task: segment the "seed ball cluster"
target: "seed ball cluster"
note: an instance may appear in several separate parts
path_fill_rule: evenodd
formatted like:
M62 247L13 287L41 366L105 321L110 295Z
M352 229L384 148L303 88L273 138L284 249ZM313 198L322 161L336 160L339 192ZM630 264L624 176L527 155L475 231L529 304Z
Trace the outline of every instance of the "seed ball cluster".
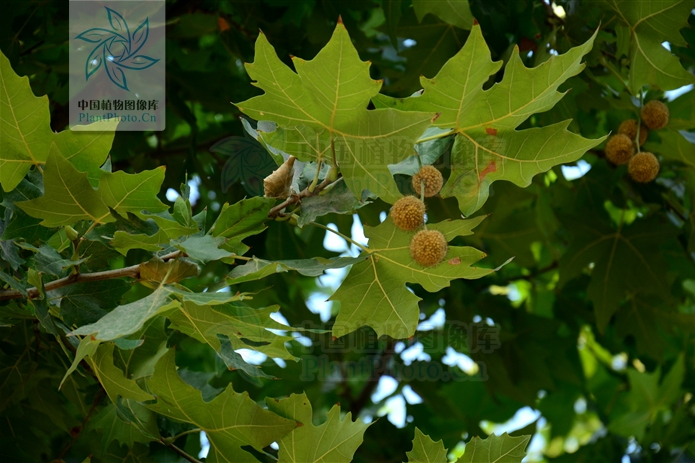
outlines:
M664 128L668 124L670 115L668 107L662 102L657 100L654 100L649 102L642 108L641 113L642 120L649 129L656 130Z
M628 164L635 151L634 142L626 135L622 134L613 135L608 141L605 150L606 156L611 163L618 165Z
M424 223L425 205L422 201L414 196L406 196L396 201L393 205L390 214L395 225L402 230L407 231L413 231L418 228Z
M647 152L642 152L635 155L630 161L628 165L628 172L634 181L641 183L647 183L653 181L656 177L659 171L660 165L654 154Z
M412 258L418 263L426 267L430 267L438 264L444 260L448 249L447 240L441 232L434 230L423 230L414 235L410 244L410 253Z
M630 140L634 141L637 136L638 125L637 121L633 119L629 119L622 122L619 127L618 133L626 135ZM642 124L639 128L639 145L642 146L645 142L648 136L648 129Z
M439 193L443 185L443 178L441 172L436 168L430 165L425 165L412 177L412 187L419 196L421 193L421 184L424 180L424 197L431 197Z
M623 121L618 128L618 134L608 140L605 150L606 158L614 164L619 165L628 164L628 173L635 182L646 183L653 181L658 174L660 166L657 158L653 153L645 152L639 152L639 147L643 145L648 137L649 130L658 130L664 128L668 124L670 115L668 107L661 101L653 100L643 106L640 113L641 123L632 119Z

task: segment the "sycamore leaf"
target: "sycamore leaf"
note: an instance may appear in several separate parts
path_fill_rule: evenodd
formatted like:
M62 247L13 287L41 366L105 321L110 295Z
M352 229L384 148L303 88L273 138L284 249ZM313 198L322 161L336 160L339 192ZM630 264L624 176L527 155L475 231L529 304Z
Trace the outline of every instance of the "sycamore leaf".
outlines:
M119 401L119 405L128 412L131 419L136 420L137 425L130 421L124 421L118 411L116 405L110 403L96 414L89 422L89 428L97 430L102 435L101 440L101 448L103 453L114 440L129 447L133 446L135 442L147 443L158 438L159 434L156 419L156 415L148 409L134 401L130 400L125 401ZM143 433L140 429L143 429L147 434Z
M244 199L231 205L225 203L217 219L211 228L209 232L215 238L221 237L227 240L221 245L221 249L229 251L241 255L247 251L248 247L241 242L246 237L260 233L264 231L266 227L264 223L270 210L275 205L275 200L271 198L258 197Z
M637 94L646 83L663 91L678 88L695 82L695 77L681 65L679 58L663 47L662 43L667 41L673 46L687 46L686 42L680 33L681 28L688 26L687 18L695 6L695 0L646 0L637 2L628 0L605 0L608 6L616 12L618 20L628 26L630 37L630 60L629 83L633 94Z
M510 436L505 432L501 436L491 435L484 439L476 436L471 439L465 446L465 453L456 463L487 463L491 462L502 463L520 463L526 455L525 449L531 439L530 435L515 437Z
M165 286L161 286L148 296L125 305L120 305L93 324L85 325L73 331L71 335L91 335L96 341L111 341L134 333L141 329L146 321L156 315L179 307L180 303L170 299L171 291Z
M408 459L408 463L447 463L447 450L444 446L441 440L435 442L428 436L423 433L416 427L412 450L406 453Z
M170 240L176 239L186 235L191 235L199 232L199 227L180 225L167 210L156 214L139 213L128 215L128 220L123 219L118 213L112 212L115 222L104 225L100 235L104 233L109 233L110 245L125 256L130 249L142 249L148 251L155 252L163 249L161 245L169 244Z
M102 173L100 167L104 162L110 150L118 122L114 120L99 122L89 128L95 131L79 133L69 130L54 134L50 127L50 116L47 96L35 97L32 91L27 77L19 77L13 70L6 56L0 50L0 105L3 116L0 120L0 183L4 191L8 192L14 189L26 175L32 165L39 165L46 162L52 142L55 142L58 148L79 172L88 172L88 177L94 184Z
M90 183L87 174L79 172L60 152L54 142L51 146L44 170L44 195L38 198L16 204L33 217L44 219L41 224L47 227L73 224L81 220L89 220L99 224L113 221L109 207L123 216L128 212L136 213L145 210L156 212L168 208L156 197L164 177L164 169L160 168L135 174L128 174L121 171L114 173L104 172L99 181L99 187L96 191Z
M88 361L89 365L111 400L115 405L119 396L127 399L131 399L142 402L152 400L153 396L147 393L140 388L134 380L125 378L123 372L114 365L113 359L114 343L108 343L98 347L95 353L91 354Z
M91 184L96 187L104 171L101 167L106 160L111 150L118 122L113 119L92 124L87 131L79 131L65 130L54 135L54 141L59 151L78 171L86 173Z
M210 449L206 461L212 463L232 463L257 461L254 457L240 447L248 445L259 450L280 439L297 426L296 422L282 417L262 408L251 399L247 392L236 393L230 385L220 394L209 402L204 402L200 391L184 382L177 374L175 362L175 353L172 348L157 364L154 375L147 383L150 389L157 399L157 403L148 405L150 409L171 419L192 424L205 432L210 442Z
M371 203L374 197L369 191L363 191L361 198L357 198L346 186L343 181L339 181L327 191L319 195L310 196L301 200L301 213L297 221L299 228L313 221L318 217L332 213L343 214L354 212L358 209L366 205Z
M226 336L234 349L246 348L255 350L274 358L294 359L287 349L285 343L292 340L291 336L280 335L273 333L268 329L285 330L289 327L276 322L269 315L279 309L276 305L261 309L255 309L239 303L232 303L213 307L209 305L200 305L193 302L185 302L167 316L171 322L171 327L180 331L203 343L209 344L216 352L221 353L222 345L218 335Z
M670 409L670 405L679 399L682 393L681 388L685 373L684 356L681 354L669 372L661 381L661 367L657 368L653 373L641 372L629 368L627 372L630 390L619 397L620 404L611 414L611 420L608 426L609 430L626 437L634 437L640 440L643 438L647 426L655 421L659 412Z
M421 22L425 15L431 13L438 17L447 23L463 29L469 29L473 26L474 19L470 9L469 0L442 0L438 1L418 0L414 0L413 5L417 19Z
M202 264L221 259L227 258L234 255L232 253L220 248L225 242L225 237L219 237L215 238L210 235L205 235L201 236L191 236L184 241L174 246L186 254L191 259Z
M21 181L27 173L32 165L37 165L45 161L53 138L53 133L50 128L50 118L48 96L35 97L31 89L28 77L19 77L12 69L8 58L0 51L0 107L2 107L2 118L0 118L0 183L5 192L13 190Z
M178 282L186 278L198 275L200 269L196 264L182 258L172 259L165 262L158 257L154 257L147 262L142 263L139 267L141 280L165 284Z
M369 75L369 63L361 61L343 24L339 22L328 44L310 61L292 58L297 74L281 62L265 36L261 34L256 42L254 63L246 65L248 74L265 93L238 104L239 109L257 120L271 120L280 126L273 132L258 132L259 140L279 150L295 156L301 161L315 161L319 159L331 163L329 152L334 151L337 163L348 187L357 198L361 198L363 190L368 190L391 204L401 196L387 165L397 163L412 153L412 145L430 124L437 111L407 113L390 109L367 110L368 103L379 91L382 82L372 80Z
M456 197L463 215L470 215L481 207L488 197L490 184L497 180L507 180L524 187L529 185L534 175L548 170L555 165L577 160L589 149L601 143L603 139L589 140L566 130L570 120L546 127L518 131L514 129L533 114L551 109L564 95L556 90L567 79L581 72L584 67L581 60L592 48L595 35L583 45L573 48L563 55L555 56L535 68L526 68L519 55L519 49L515 46L506 68L503 80L484 91L483 84L500 69L502 63L491 61L490 51L484 40L479 26L475 24L463 48L443 66L439 73L432 79L422 78L423 94L403 99L396 99L380 95L373 99L377 107L391 107L408 111L438 111L440 115L433 124L449 131L455 138L452 154L451 174L441 193L443 197Z
M283 273L292 270L306 276L321 276L326 269L343 268L361 261L366 257L359 257L355 258L347 257L342 257L327 259L319 257L308 259L270 261L254 257L245 264L234 268L228 275L229 283L234 284L261 279L272 274L279 273Z
M221 346L218 353L230 371L239 371L253 384L260 387L264 384L258 379L262 378L273 379L277 379L277 378L264 373L259 366L250 364L245 361L241 354L235 351L228 337L222 335L218 335Z
M365 227L365 235L370 241L366 260L354 265L344 282L330 299L341 301L341 307L333 328L333 335L339 337L349 333L364 325L371 326L379 336L386 334L396 339L409 337L414 334L419 317L418 297L406 287L405 282L421 284L426 291L434 292L448 286L450 281L457 278L476 279L491 273L493 269L478 268L471 266L484 257L484 253L470 247L449 247L444 262L432 267L423 267L412 259L409 248L412 235L397 228L389 217L377 227ZM428 225L428 229L441 231L449 242L457 236L471 235L473 230L485 217L479 217L474 219L449 221Z
M638 297L646 295L656 295L667 301L670 294L670 278L668 274L668 264L661 250L653 244L660 243L674 236L676 230L657 218L640 220L630 225L621 225L617 230L610 224L600 220L592 220L590 224L581 218L586 215L576 211L575 219L571 221L572 238L568 249L560 260L560 286L582 273L589 265L594 264L586 296L593 301L597 326L600 332L605 330L612 317L618 310L628 291Z
M295 421L302 424L278 441L279 448L278 463L350 463L355 452L362 442L364 433L371 424L365 424L359 419L353 423L350 411L341 419L339 406L335 405L328 412L326 422L318 426L314 425L312 421L313 413L311 404L305 393L300 394L293 394L289 397L281 400L265 399L269 409L281 416Z
M660 144L649 142L644 149L649 149L658 154L664 159L668 161L676 161L682 163L690 168L695 168L695 145L686 138L687 132L682 132L671 129L666 129L659 132Z
M56 290L52 295L57 295L60 299L60 315L63 321L69 326L82 325L96 321L107 313L111 309L118 305L122 295L131 288L131 283L115 279L95 282L88 282L71 285Z

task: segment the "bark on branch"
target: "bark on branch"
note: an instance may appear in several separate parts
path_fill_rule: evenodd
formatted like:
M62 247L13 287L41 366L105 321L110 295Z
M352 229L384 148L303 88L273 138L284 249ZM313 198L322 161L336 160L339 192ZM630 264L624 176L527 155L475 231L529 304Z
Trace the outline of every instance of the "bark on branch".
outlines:
M46 292L52 291L66 286L79 283L100 281L118 278L128 278L139 279L140 275L140 264L138 264L120 269L110 270L99 272L80 274L82 273L72 274L63 278L49 282L44 287ZM0 292L0 301L15 299L22 299L26 297L20 292L16 290L5 290ZM38 288L33 287L27 290L27 299L34 299L40 297L40 292ZM165 261L169 260L179 255L181 251L176 251L161 257Z

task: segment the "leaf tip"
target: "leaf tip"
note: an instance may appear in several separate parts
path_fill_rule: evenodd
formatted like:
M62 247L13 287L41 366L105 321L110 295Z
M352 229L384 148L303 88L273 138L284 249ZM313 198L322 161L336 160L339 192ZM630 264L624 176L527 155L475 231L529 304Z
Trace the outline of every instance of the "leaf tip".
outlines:
M473 18L473 26L479 26L479 23L477 19L475 18Z
M338 18L337 23L338 25L342 25L343 24L342 15L339 15Z

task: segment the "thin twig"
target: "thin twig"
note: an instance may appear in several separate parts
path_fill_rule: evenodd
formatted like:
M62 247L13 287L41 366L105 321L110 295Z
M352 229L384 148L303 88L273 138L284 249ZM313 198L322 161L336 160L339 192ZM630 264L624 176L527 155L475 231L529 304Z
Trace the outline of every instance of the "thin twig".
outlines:
M269 218L273 219L279 216L284 216L281 211L287 207L291 205L301 201L301 199L311 196L316 195L331 183L329 176L326 176L322 182L311 192L308 187L298 194L292 195L286 199L281 203L279 205L275 206L269 211L268 216Z
M62 458L68 451L77 440L80 436L85 427L91 418L94 412L101 401L106 395L105 391L102 387L96 394L93 402L90 409L84 419L80 426L76 427L71 430L72 437L72 441L70 442L64 447L56 458L56 461L62 461Z
M350 409L353 417L356 417L368 403L371 399L372 394L378 385L380 378L386 374L388 370L387 365L388 361L394 353L395 340L389 340L379 356L381 368L374 372L374 373L362 390L356 400L351 403Z
M119 278L133 278L138 279L140 275L140 263L126 268L83 274L72 274L60 279L50 282L45 285L45 291L47 292L61 288L69 285L86 282L93 282ZM22 293L16 290L0 291L0 301L4 300L21 299L25 297ZM27 290L27 299L34 299L40 297L40 292L38 288L33 287ZM169 260L179 255L180 251L176 251L161 257L164 261Z
M169 447L177 453L183 458L191 463L202 463L201 461L195 458L188 454L183 450L179 448L175 445L173 443L169 444L164 441L164 439L161 439L161 443Z

